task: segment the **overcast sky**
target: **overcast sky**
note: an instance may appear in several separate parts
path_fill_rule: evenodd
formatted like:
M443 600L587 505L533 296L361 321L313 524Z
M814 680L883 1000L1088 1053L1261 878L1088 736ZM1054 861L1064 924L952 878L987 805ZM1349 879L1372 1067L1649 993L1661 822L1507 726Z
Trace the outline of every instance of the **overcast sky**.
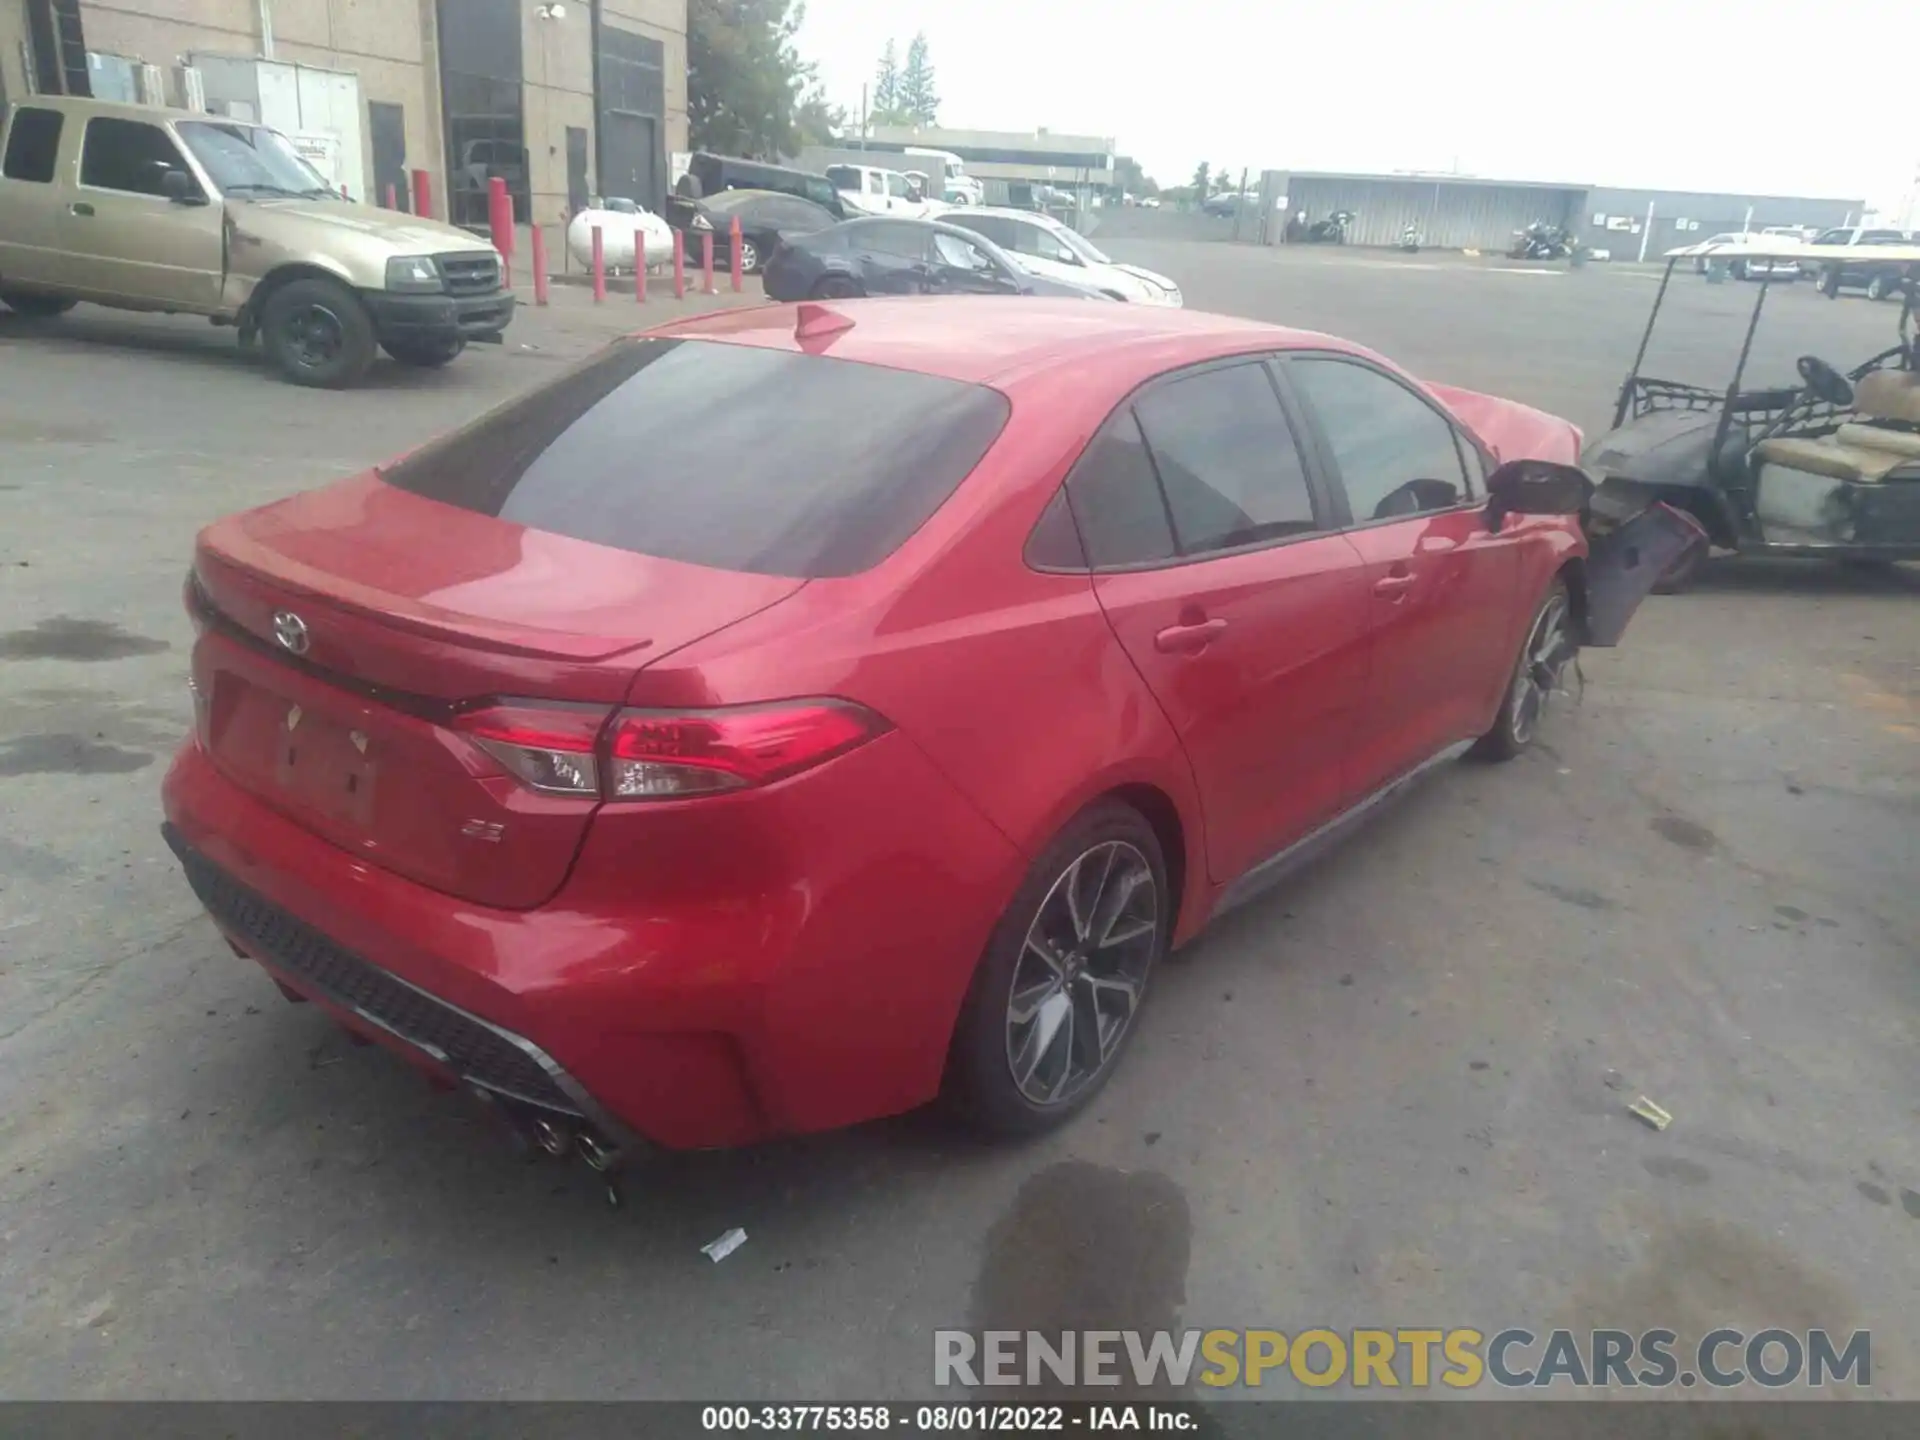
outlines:
M1907 199L1920 165L1920 14L1912 0L1865 0L1846 6L1737 3L1733 0L1396 0L1130 0L808 0L801 49L818 67L831 99L854 114L890 34L902 54L916 29L928 36L945 126L1110 135L1163 185L1181 183L1203 158L1217 167L1339 170L1454 169L1489 177L1857 198L1895 209Z

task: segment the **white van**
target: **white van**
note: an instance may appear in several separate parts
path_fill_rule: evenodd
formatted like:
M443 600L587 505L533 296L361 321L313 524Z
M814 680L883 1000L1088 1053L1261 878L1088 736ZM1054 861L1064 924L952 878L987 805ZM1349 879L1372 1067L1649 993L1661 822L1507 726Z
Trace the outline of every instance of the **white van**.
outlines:
M925 218L936 209L902 172L863 165L831 165L824 172L848 208L870 215L887 215L911 218Z

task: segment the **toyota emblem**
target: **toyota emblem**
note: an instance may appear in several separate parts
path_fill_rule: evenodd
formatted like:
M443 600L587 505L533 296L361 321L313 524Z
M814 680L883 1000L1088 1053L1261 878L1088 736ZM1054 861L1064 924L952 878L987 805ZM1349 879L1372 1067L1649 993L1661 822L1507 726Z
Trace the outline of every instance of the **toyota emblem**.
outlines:
M295 613L283 610L275 613L272 619L272 627L275 640L285 650L296 655L306 654L310 644L308 628L305 622Z

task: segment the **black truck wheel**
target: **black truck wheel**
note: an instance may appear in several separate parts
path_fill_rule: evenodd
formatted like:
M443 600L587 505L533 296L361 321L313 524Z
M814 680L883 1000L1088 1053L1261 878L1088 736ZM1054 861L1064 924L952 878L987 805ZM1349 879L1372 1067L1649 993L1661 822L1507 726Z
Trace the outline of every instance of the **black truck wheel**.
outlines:
M375 355L376 339L372 321L358 297L337 281L315 277L293 280L273 291L261 313L260 330L265 349L287 380L306 386L337 389L351 386L363 376Z

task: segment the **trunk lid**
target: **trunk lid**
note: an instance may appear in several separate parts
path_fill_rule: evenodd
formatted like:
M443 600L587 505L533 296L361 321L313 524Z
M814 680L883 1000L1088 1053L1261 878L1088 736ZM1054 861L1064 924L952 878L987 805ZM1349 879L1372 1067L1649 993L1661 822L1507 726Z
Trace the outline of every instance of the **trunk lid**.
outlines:
M332 843L421 883L492 906L528 909L551 897L564 879L598 801L534 791L514 780L454 726L458 716L493 698L530 698L611 713L640 666L788 598L804 580L721 570L638 554L528 527L414 495L369 475L218 522L198 538L194 571L202 635L193 656L200 740L221 772L287 817Z

